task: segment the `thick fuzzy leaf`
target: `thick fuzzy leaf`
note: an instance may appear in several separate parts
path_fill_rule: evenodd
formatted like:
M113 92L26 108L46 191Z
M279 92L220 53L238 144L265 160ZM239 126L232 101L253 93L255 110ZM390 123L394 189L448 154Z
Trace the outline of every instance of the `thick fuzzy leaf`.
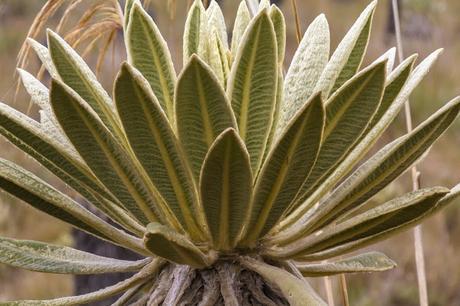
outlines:
M148 81L152 89L160 104L172 122L174 118L174 89L176 81L176 75L168 47L158 28L148 13L143 9L139 3L133 5L126 38L128 58L129 63L139 70Z
M34 51L42 63L45 68L51 76L51 77L55 78L59 78L59 75L53 62L49 51L47 48L38 42L31 38L27 38L27 40L26 40L28 44Z
M340 274L349 273L357 273L380 272L392 269L396 267L396 263L389 258L384 254L377 252L371 252L331 262L313 264L307 263L308 264L296 263L296 266L304 277L320 277Z
M47 244L42 242L12 239L0 237L0 262L11 266L33 271L49 273L68 274L93 274L110 273L131 272L138 271L149 262L147 260L131 261L121 260L99 256L67 247Z
M236 54L239 47L244 34L251 20L251 15L245 0L241 0L237 13L235 21L233 30L231 46L231 50L232 54Z
M257 14L259 7L259 0L245 0L248 8L252 16L255 16Z
M301 108L314 92L314 89L328 61L330 45L330 36L328 23L324 15L319 15L311 24L306 31L294 56L286 76L284 87L285 97L281 107L281 111L280 120L278 126L278 135L282 130Z
M269 11L269 15L274 27L276 35L278 55L278 60L281 66L285 58L286 41L286 25L284 16L281 10L276 6L272 4Z
M192 56L190 61L179 78L176 93L176 110L178 135L188 157L196 180L198 180L203 161L209 149L216 137L226 129L230 127L236 128L236 123L229 102L226 97L223 89L208 66L196 56Z
M280 118L280 109L284 99L284 90L283 85L284 79L282 71L283 68L281 66L279 67L277 87L276 102L274 115L273 120L271 127L264 154L262 163L265 162L268 154L272 148L278 129L277 129ZM257 179L258 172L256 176ZM259 171L260 174L260 168Z
M45 111L49 114L51 114L51 106L49 102L49 92L46 86L44 85L30 73L22 69L18 69L18 72L25 89L30 96L33 103L40 107L41 109Z
M315 229L346 213L349 213L355 209L360 207L366 201L393 181L422 156L453 122L457 116L460 110L460 97L450 102L411 132L407 135L401 137L385 147L377 153L365 163L361 166L330 195L324 201L319 204L319 208L305 226L314 224Z
M339 88L356 73L360 66L366 50L369 38L371 24L377 1L373 1L362 13L338 46L325 68L316 86L316 91L323 91L323 98L327 98Z
M170 209L182 224L184 224L193 237L199 236L200 231L195 219L199 211L198 197L191 172L186 162L186 158L182 152L178 141L159 102L153 93L147 81L138 70L126 63L122 67L116 81L114 93L117 109L130 144L137 158L160 194Z
M200 0L195 0L190 9L188 13L185 25L183 40L183 67L187 64L190 58L194 53L203 57L203 53L205 48L204 42L206 37L204 32L207 21L205 8Z
M459 184L439 200L438 201L434 201L416 204L415 208L410 213L409 211L394 215L383 222L376 227L363 234L363 238L355 239L350 241L315 253L302 255L297 257L296 260L301 261L316 261L334 257L348 253L368 246L384 240L415 226L434 214L460 196L460 191ZM346 222L349 222L358 217L356 217ZM446 192L445 188L443 188L445 193Z
M206 10L208 25L210 30L216 30L225 50L229 50L228 41L228 37L227 30L223 13L218 4L215 0L211 0L207 10Z
M60 37L55 33L48 29L48 43L51 57L59 75L61 80L68 86L74 90L95 112L105 125L116 137L121 138L122 134L119 128L119 123L113 111L113 104L110 97L99 82L94 74L81 57Z
M165 221L157 206L163 203L153 203L151 195L132 160L120 144L95 116L80 97L67 86L53 79L50 95L52 106L58 120L66 134L79 153L94 173L110 192L116 196L124 207L142 223L147 224L149 220L159 220Z
M315 292L309 285L306 280L298 278L292 274L280 268L269 265L251 258L244 258L240 261L243 265L261 275L267 281L279 288L288 301L290 306L325 306L327 305Z
M35 306L61 306L80 305L89 304L100 301L124 292L155 277L165 262L159 259L154 259L151 263L145 266L140 272L129 278L116 284L99 290L94 292L82 295L66 297L49 300L32 300L14 301L2 303L2 305L17 306L22 306L26 305Z
M296 225L289 230L290 233L285 232L285 236L298 237L304 234L298 227L302 227L304 222L311 216L305 212L318 201L334 187L365 155L372 147L390 124L396 117L412 92L423 79L437 59L442 50L437 50L420 63L410 76L396 98L381 118L363 138L357 143L355 147L327 178L322 184L317 186L311 194L305 196L306 199L304 203L283 222L283 226L290 224L299 219ZM401 67L407 64L410 58L400 65ZM396 69L393 75L396 75L402 70Z
M251 245L261 236L265 235L278 221L292 203L301 185L307 178L315 162L320 146L324 125L325 115L320 93L310 100L293 120L270 152L255 185L254 197L251 207L251 214L244 243Z
M330 224L315 235L310 235L289 245L284 246L277 255L284 258L290 258L323 251L350 242L374 236L400 226L426 213L436 206L437 202L449 192L449 189L442 187L433 187L412 192L383 204L343 222L338 224Z
M268 9L270 6L270 0L260 0L259 5L259 11L261 11L265 9Z
M224 46L222 42L216 29L212 29L207 33L206 46L206 62L211 68L214 73L222 86L226 86L227 79L229 74L229 66L227 53L228 51Z
M130 224L129 229L139 228L139 226L117 206L122 206L116 200L100 183L94 176L84 163L79 156L74 153L74 148L66 146L67 142L59 142L55 139L51 138L34 120L4 104L0 103L0 133L8 140L30 156L84 197L93 205L108 215L114 220L125 226ZM132 232L139 232L139 230L135 230Z
M124 12L124 17L123 28L126 34L128 27L131 15L131 11L135 3L139 3L139 0L126 0L125 5Z
M324 180L347 155L367 127L370 121L376 112L379 106L384 88L385 76L385 62L381 62L369 67L361 72L355 77L345 84L326 104L326 114L327 118L325 127L324 138L318 158L314 168L308 180L304 183L300 192L300 199L310 194L313 187Z
M245 142L251 158L252 173L256 173L260 167L270 130L276 99L277 80L278 68L276 35L271 21L265 9L253 20L246 32L236 56L231 72L227 89L235 115L241 137Z
M147 250L148 250L155 255L177 264L188 265L197 268L203 268L209 265L207 256L189 240L185 236L181 235L170 228L157 223L150 223L147 227L147 231L144 237L144 244Z
M365 137L377 124L382 118L396 100L399 95L410 77L412 71L413 65L418 55L413 55L408 58L404 61L396 68L394 72L389 75L387 83L385 87L385 91L378 109L367 128L361 139Z
M117 229L91 213L79 204L57 190L26 170L7 160L0 159L0 188L37 209L52 216L83 230L102 239L113 242L141 253L143 253L143 249L137 239Z
M210 149L206 157L201 174L200 181L201 198L215 248L218 250L232 250L236 244L238 236L241 232L244 221L248 214L249 208L249 204L252 194L252 175L250 166L249 157L244 144L234 129L228 129L221 134L216 140Z
M378 58L377 58L375 62L377 62L387 60L387 69L386 73L387 77L390 76L393 70L396 58L396 47L392 47Z

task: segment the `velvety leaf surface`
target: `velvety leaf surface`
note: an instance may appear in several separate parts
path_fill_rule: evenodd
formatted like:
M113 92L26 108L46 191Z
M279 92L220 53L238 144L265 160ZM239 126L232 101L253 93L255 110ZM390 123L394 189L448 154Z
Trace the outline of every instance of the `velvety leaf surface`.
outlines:
M276 34L269 16L265 9L252 21L243 38L240 47L237 52L232 68L227 89L235 115L241 137L245 142L251 158L251 165L253 173L257 173L261 163L269 134L275 105L276 97L278 67Z
M93 274L110 273L133 272L138 271L149 262L148 260L128 261L99 256L67 247L47 244L35 241L19 240L0 237L0 262L11 266L33 271L49 273L68 274Z
M177 139L159 102L153 93L147 81L139 71L125 63L122 67L115 84L115 96L116 106L129 142L137 158L146 171L150 179L169 208L179 220L189 231L195 237L201 234L196 222L196 217L198 213L198 197L191 171Z
M196 56L193 56L179 78L176 93L176 111L178 132L179 138L184 148L186 154L189 160L196 180L198 180L204 158L209 149L216 137L226 129L231 127L236 128L235 120L228 100L222 87L212 72L206 64Z
M206 157L201 174L200 184L201 196L203 206L214 244L217 249L229 250L233 248L236 244L238 236L241 232L244 221L249 211L249 204L252 194L252 175L249 160L249 156L243 143L234 129L228 129L221 134L215 141Z
M304 277L320 277L348 273L364 273L385 271L396 267L396 263L382 253L376 252L370 252L335 261L322 263L313 264L309 263L305 264L300 263L296 263L296 266Z
M126 35L126 40L129 63L139 70L147 80L151 87L162 108L166 113L172 123L174 119L174 91L176 79L176 75L170 53L166 43L154 21L146 11L142 8L140 4L136 3L132 8Z
M319 150L324 124L325 116L321 96L317 95L312 98L291 123L270 152L255 185L254 199L251 205L251 217L247 230L245 243L250 244L254 243L258 237L266 234L278 221L292 203L301 185L307 178L315 162Z

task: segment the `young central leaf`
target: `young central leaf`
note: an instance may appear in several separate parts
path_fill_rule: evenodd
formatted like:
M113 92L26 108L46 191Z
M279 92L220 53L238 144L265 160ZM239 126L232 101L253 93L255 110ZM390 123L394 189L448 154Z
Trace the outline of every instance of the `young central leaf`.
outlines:
M228 92L238 125L240 137L245 141L251 160L252 173L256 173L261 164L272 121L276 97L278 66L276 33L267 11L263 10L252 22L242 40L235 59L229 79Z

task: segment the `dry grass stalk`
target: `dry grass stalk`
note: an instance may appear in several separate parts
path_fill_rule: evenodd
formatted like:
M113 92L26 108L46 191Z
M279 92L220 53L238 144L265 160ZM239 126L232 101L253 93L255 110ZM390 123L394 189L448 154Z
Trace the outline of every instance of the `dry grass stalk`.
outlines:
M421 306L428 306L428 297L426 277L422 231L421 225L419 225L413 229L414 238L414 242L416 265L419 294L419 302ZM404 57L400 22L400 18L397 0L392 0L392 4L397 44L399 62L402 62ZM412 132L413 128L411 110L409 99L405 105L405 117L407 132ZM420 173L415 165L411 169L412 182L414 191L420 189Z

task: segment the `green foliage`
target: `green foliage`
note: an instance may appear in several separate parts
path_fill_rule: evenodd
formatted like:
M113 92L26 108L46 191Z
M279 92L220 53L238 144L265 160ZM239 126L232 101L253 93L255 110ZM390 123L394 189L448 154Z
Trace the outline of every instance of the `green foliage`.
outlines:
M65 247L5 238L0 238L0 262L25 269L52 273L87 274L134 271L135 275L123 282L91 294L40 302L23 301L16 304L73 305L92 302L123 292L117 305L124 305L134 297L146 301L161 274L173 265L183 265L202 272L227 261L238 264L260 275L266 282L276 286L291 305L326 305L301 276L308 277L392 269L396 264L381 253L367 253L325 263L316 262L347 253L379 241L415 225L444 207L460 195L460 184L453 188L433 187L409 193L366 210L366 203L411 166L423 158L433 144L453 122L460 111L460 99L455 98L409 133L389 143L363 163L363 158L395 118L411 93L427 73L441 51L437 50L413 69L416 56L411 56L393 69L395 50L391 49L367 67L361 68L369 39L376 1L367 7L329 59L329 27L323 14L316 18L305 33L285 77L282 68L285 53L286 27L283 13L267 1L242 1L237 12L232 41L228 41L226 25L222 12L214 0L207 9L197 0L192 5L185 23L182 70L177 77L169 49L158 28L138 0L127 1L124 24L128 62L122 64L115 83L113 100L102 87L89 67L67 42L52 31L48 31L48 49L31 39L29 43L53 78L50 90L27 71L19 71L23 83L32 100L41 110L40 123L4 104L0 104L0 134L59 178L97 210L119 225L120 229L97 217L66 194L12 162L0 159L0 188L40 210L100 238L142 254L146 259L134 262L105 258Z

